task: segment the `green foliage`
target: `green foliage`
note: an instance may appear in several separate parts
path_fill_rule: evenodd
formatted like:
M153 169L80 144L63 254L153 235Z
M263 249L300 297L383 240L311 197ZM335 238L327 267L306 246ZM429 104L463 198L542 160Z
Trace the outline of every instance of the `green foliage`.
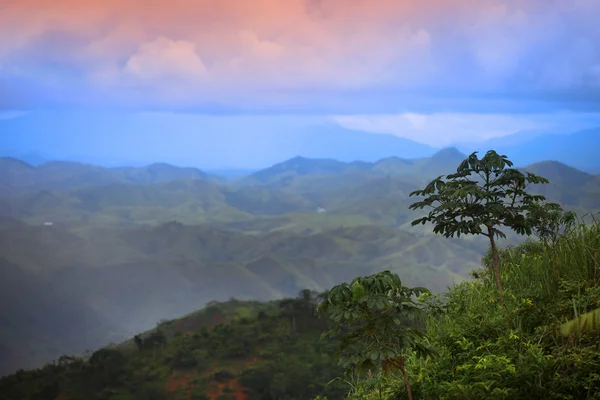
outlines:
M540 202L545 200L545 196L528 194L525 190L529 184L537 184L550 183L547 179L527 172L523 173L517 169L510 168L513 164L507 157L490 150L479 160L476 152L473 153L460 164L454 174L447 175L446 180L441 176L430 182L424 189L412 192L410 196L427 196L424 200L411 204L410 209L421 209L425 207L433 207L429 214L412 222L412 226L429 222L435 223L434 233L440 233L447 237L464 234L481 234L492 237L507 237L498 227L506 226L520 234L530 235L533 231L532 221L527 220L526 213ZM475 174L475 179L470 178ZM558 205L552 205L553 209Z
M554 245L561 235L573 228L576 222L577 217L575 213L571 211L567 212L563 212L562 208L553 203L546 203L544 204L532 204L528 210L528 218L532 222L533 233L543 242L550 245Z
M348 375L353 372L359 374L371 372L379 364L386 373L397 367L404 375L404 356L409 349L420 356L428 356L434 354L433 350L425 344L425 337L418 327L419 319L424 316L422 308L413 297L430 292L426 289L405 287L398 276L386 271L369 276L356 278L349 284L345 283L335 286L328 292L327 297L319 304L318 313L327 314L335 325L323 334L323 338L334 338L339 340L340 363L346 370ZM410 392L409 385L406 390Z
M541 204L545 200L545 196L529 194L526 189L529 184L549 184L547 179L528 172L524 173L512 167L513 163L507 157L490 150L480 160L475 151L461 163L454 174L447 175L446 180L441 176L430 182L424 189L412 192L410 196L427 196L422 200L411 205L410 209L434 208L427 215L413 221L412 225L424 224L429 221L434 224L433 232L442 234L446 237L460 236L461 234L482 235L489 239L492 253L492 265L496 278L496 284L505 307L504 293L498 260L498 252L495 237L506 238L506 234L498 228L505 226L519 234L531 235L534 231L544 238L551 238L561 224L572 221L572 215L562 216L562 208L556 203Z
M565 323L560 326L560 331L563 336L567 336L587 331L592 332L600 330L600 308L594 310L579 316L576 318Z
M41 369L11 375L0 379L0 393L8 400L54 399L63 393L70 400L198 399L236 398L240 391L246 391L250 399L268 396L307 398L323 395L333 398L342 398L347 390L342 384L326 384L343 372L334 356L335 344L321 341L320 334L328 325L316 316L318 293L304 289L296 298L267 303L232 301L225 303L213 303L204 310L190 315L181 320L160 324L159 329L139 335L148 346L143 346L140 351L133 341L94 352L87 361L78 358L63 356L56 365L50 364ZM216 394L214 388L222 384L222 391ZM291 327L290 318L295 318L295 331Z
M441 313L429 315L426 322L426 332L430 345L437 349L438 357L423 359L409 353L406 359L406 368L411 376L417 377L412 387L415 398L424 399L600 399L600 333L596 330L582 330L565 338L559 333L564 322L576 316L592 315L600 306L600 224L573 226L567 233L556 237L551 246L547 243L533 241L499 251L508 316L495 297L496 289L494 280L489 272L483 272L474 280L453 286L443 298ZM362 384L356 387L349 399L363 400L380 397L387 400L406 398L403 381L398 377L375 376L375 385ZM505 324L510 318L512 325Z

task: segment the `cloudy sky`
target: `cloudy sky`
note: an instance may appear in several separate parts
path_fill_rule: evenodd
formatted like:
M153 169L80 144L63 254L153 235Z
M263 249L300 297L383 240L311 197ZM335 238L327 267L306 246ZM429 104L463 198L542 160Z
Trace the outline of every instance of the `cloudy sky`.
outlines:
M321 119L354 129L400 136L438 147L458 142L478 141L522 131L571 131L600 125L600 23L600 0L257 0L0 0L0 123L48 110L59 110L63 116L91 110L120 113L162 114L174 120L192 121L189 116L228 126L226 120L234 115L248 133L265 126L252 126L254 115L272 116L279 127L283 116L289 116L290 124ZM5 148L10 133L0 131Z

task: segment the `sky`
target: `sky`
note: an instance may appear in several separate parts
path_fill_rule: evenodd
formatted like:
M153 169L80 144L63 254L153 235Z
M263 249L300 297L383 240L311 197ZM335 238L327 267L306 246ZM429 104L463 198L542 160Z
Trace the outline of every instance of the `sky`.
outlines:
M0 0L0 148L10 148L14 135L4 122L11 119L34 118L37 113L56 111L61 116L36 137L61 129L73 116L99 112L108 119L124 114L148 116L147 125L158 115L178 126L211 120L212 131L196 133L203 140L218 140L219 133L227 129L243 130L249 144L260 130L286 131L283 127L307 126L320 122L373 133L394 135L436 147L481 141L527 131L570 132L600 125L600 0L249 0ZM155 139L171 145L178 132L169 132ZM28 150L45 151L34 142ZM139 135L123 128L120 135ZM256 140L255 148L269 145Z

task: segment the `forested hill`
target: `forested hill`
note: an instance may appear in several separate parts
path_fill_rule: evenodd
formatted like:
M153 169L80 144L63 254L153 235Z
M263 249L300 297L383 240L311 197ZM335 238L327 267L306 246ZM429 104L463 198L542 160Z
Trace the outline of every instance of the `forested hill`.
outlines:
M318 398L363 400L374 398L389 400L407 398L402 374L377 371L368 379L355 379L348 385L334 378L342 374L336 356L337 342L320 338L322 331L332 324L327 318L319 319L315 314L316 303L327 295L305 290L296 298L261 303L236 301L212 303L204 309L180 319L161 323L157 328L119 345L101 349L83 358L65 356L39 370L18 372L0 380L0 392L5 400L86 399L120 400L177 399L313 399ZM597 399L600 392L600 332L590 332L577 336L575 340L561 337L557 332L561 322L600 307L600 269L600 228L599 224L576 227L550 247L541 242L528 242L500 253L508 314L503 310L493 278L482 269L472 281L453 286L443 298L423 298L431 313L424 324L428 344L437 351L433 358L419 359L414 352L406 352L406 369L415 399Z

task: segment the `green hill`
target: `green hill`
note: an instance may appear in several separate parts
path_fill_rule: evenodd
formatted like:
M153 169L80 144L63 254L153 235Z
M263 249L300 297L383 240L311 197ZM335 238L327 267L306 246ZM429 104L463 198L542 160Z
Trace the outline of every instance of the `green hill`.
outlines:
M453 171L464 155L452 148L443 150L428 158L408 160L389 158L373 163L345 163L333 160L315 160L298 157L257 172L233 184L224 184L196 169L174 167L163 163L141 168L104 168L75 163L55 162L33 167L14 159L0 159L0 215L40 225L46 222L72 227L155 225L175 220L188 224L210 223L225 229L246 230L250 233L263 233L284 229L313 232L345 225L374 224L404 228L406 221L421 215L408 210L410 192L426 184L432 177ZM566 207L580 212L600 210L600 179L559 163L549 161L531 165L525 169L550 179L551 184L538 186L533 189Z
M347 163L329 159L310 159L302 157L296 157L254 173L238 182L239 186L263 186L269 188L274 188L301 191L306 190L307 180L312 179L318 182L327 182L326 177L346 175L352 176L356 180L366 179L392 175L421 180L435 177L453 170L466 156L454 148L450 148L439 151L431 157L416 159L402 159L395 157L386 158L376 162L353 162ZM333 186L341 187L341 181Z
M66 230L56 226L10 225L0 230L0 254L21 270L42 280L71 302L90 308L97 315L113 322L117 333L140 331L153 326L158 320L183 315L213 300L223 301L233 296L240 299L270 300L292 295L305 288L322 291L335 284L361 274L369 274L386 267L402 273L407 281L441 291L448 285L466 278L469 270L476 266L485 249L484 242L447 241L437 237L422 237L398 230L372 225L341 228L337 227L310 234L281 230L259 235L220 230L209 226L186 226L175 222L154 227L118 228L102 228L83 230ZM36 296L34 292L29 312L35 311ZM0 330L10 330L10 326L1 326ZM14 368L30 363L15 363ZM23 346L29 340L23 337ZM75 318L71 323L78 326Z
M568 207L589 210L596 210L600 209L600 179L596 176L581 171L561 163L553 161L546 161L526 166L524 170L546 177L551 180L551 185L537 185L534 190Z
M82 187L99 186L122 183L157 183L178 180L200 179L218 181L219 179L194 168L178 167L163 163L157 163L144 167L132 167L106 168L93 165L75 162L57 161L47 162L35 167L16 159L8 157L0 157L0 188L5 188L7 193L15 195L44 190L55 190L70 189Z
M337 344L320 336L330 326L329 320L316 318L315 305L328 294L303 290L298 297L266 302L231 300L222 303L212 302L202 309L175 320L162 321L157 327L119 344L106 347L82 357L65 357L38 370L21 371L0 379L0 391L7 400L68 399L235 399L252 400L280 398L360 400L374 398L389 400L406 398L404 378L398 373L385 374L375 369L369 377L354 376L350 386L334 379L342 374L335 353ZM419 301L430 312L422 327L427 335L426 344L436 350L434 358L423 359L408 350L406 354L406 371L415 398L424 399L565 399L594 399L600 391L599 332L591 332L569 339L558 337L558 328L562 322L600 306L597 258L600 251L600 224L577 227L563 236L551 248L537 241L502 250L500 256L508 311L501 306L494 278L479 268L473 280L454 285L442 297L422 296ZM360 240L390 238L389 233L374 229L344 230L338 234ZM260 261L266 270L274 266L273 260Z
M0 326L6 339L0 345L35 349L18 360L6 358L5 369L36 365L59 352L104 344L100 338L148 329L161 319L181 316L213 300L224 301L231 297L266 301L293 295L305 288L321 291L347 279L387 269L400 273L409 284L426 286L437 292L468 278L468 272L477 266L488 245L477 238L448 240L433 236L430 226L410 227L410 222L421 214L409 210L409 193L425 184L428 175L451 171L462 154L448 148L429 158L409 160L390 158L374 163L343 163L332 160L295 159L261 172L235 185L219 184L199 170L156 164L143 168L104 168L74 163L48 163L35 168L14 159L0 159L0 183L11 190L0 195L0 255L25 275L18 279L31 280L32 287L52 286L53 292L39 300L49 304L67 302L82 308L63 324L86 332L91 321L97 321L101 334L71 341L68 347L53 339L45 343L36 336L14 333L29 329L27 324ZM533 188L579 212L600 210L598 178L554 162L543 162L526 168L550 179L552 184ZM36 291L25 291L34 298L23 305L24 315L31 315L32 326L36 326ZM505 244L522 239L510 234ZM84 309L90 320L77 317Z
M49 365L38 371L22 372L0 379L0 391L6 400L41 399L144 399L256 399L271 396L310 399L318 395L328 395L339 399L347 392L344 384L326 385L341 373L333 355L334 345L318 340L325 323L315 316L316 297L308 290L304 296L267 303L232 301L225 303L214 303L205 309L178 320L164 322L155 330L140 335L140 348L133 340L97 351L84 358L62 357L56 365Z

